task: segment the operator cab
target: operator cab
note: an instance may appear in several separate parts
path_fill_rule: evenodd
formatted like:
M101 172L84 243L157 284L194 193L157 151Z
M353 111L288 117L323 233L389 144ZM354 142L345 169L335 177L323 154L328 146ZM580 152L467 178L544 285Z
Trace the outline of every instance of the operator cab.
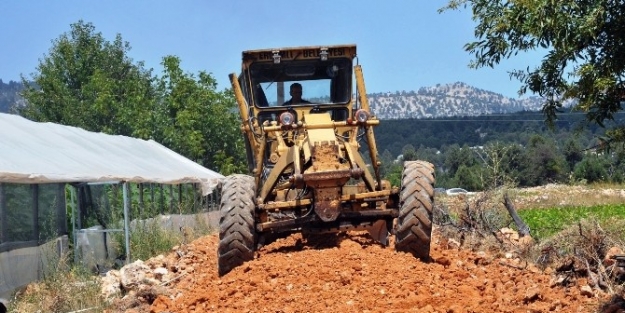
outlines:
M291 111L298 121L305 114L309 114L329 112L333 121L345 121L350 115L350 108L352 93L352 61L356 54L356 46L307 47L247 51L243 53L244 65L243 73L240 81L249 104L252 104L259 123L266 121L277 121L277 117L284 111ZM302 88L302 99L307 103L291 104L287 103L291 98L289 91L292 84L299 84Z

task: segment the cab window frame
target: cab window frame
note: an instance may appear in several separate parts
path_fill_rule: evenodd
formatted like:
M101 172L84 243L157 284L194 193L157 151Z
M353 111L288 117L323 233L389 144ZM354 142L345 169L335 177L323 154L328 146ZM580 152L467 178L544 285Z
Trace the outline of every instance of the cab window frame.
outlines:
M290 84L297 82L304 83L307 81L328 80L328 92L320 97L306 93L306 86L304 86L304 92L303 99L308 100L329 97L329 102L300 104L293 105L294 107L315 105L328 106L342 106L351 103L352 91L352 78L353 72L352 63L352 59L346 57L344 58L331 58L326 61L316 60L287 60L278 64L265 62L255 62L250 64L247 72L251 87L249 91L250 96L254 99L253 103L259 109L274 109L282 106L282 103L277 103L279 99L276 89L270 90L276 92L275 98L267 94L267 90L260 88L261 84L266 85L269 83L274 86L280 82L284 82L283 90L284 102L290 99L289 90ZM314 66L315 68L314 74L310 75L295 76L289 76L285 74L289 66L295 66L303 68ZM267 102L263 99L272 99Z

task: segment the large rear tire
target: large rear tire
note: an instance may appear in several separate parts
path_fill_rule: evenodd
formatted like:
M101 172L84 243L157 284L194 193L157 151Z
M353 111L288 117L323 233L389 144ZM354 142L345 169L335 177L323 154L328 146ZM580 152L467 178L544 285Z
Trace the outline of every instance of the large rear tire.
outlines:
M254 258L254 253L257 236L255 229L255 218L254 214L255 206L254 200L256 195L254 178L246 175L235 174L225 178L222 187L220 208L219 235L220 240L218 247L218 270L220 277L226 274L234 268Z
M396 250L410 253L416 257L426 262L430 260L430 250L434 196L434 185L435 181L434 170L434 166L430 163L423 161L406 161L403 169L400 194L400 208L395 231L396 239L395 246Z

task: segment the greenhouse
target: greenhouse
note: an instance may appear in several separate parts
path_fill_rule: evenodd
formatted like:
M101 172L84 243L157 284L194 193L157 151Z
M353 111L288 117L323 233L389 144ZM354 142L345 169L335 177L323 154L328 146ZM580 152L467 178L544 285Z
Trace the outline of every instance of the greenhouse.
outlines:
M44 276L49 263L71 253L76 261L80 254L81 241L91 234L118 232L125 240L125 262L131 259L128 242L131 220L151 218L163 214L191 214L212 209L211 194L223 176L184 157L154 141L90 132L79 128L49 123L33 122L16 115L0 113L0 298L6 298L15 290ZM103 235L103 247L108 247L107 237Z

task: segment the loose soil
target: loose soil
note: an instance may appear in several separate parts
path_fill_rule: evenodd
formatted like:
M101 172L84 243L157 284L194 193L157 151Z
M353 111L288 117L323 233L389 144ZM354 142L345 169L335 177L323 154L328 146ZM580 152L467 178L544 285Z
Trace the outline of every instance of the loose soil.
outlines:
M530 264L520 264L514 260L459 248L435 238L432 247L432 262L424 263L408 254L394 251L392 239L390 247L381 246L363 233L350 233L339 236L334 245L330 244L305 242L299 234L281 239L261 249L255 259L235 269L223 277L218 277L216 254L218 235L210 235L178 248L159 262L172 271L180 273L165 289L136 295L141 301L120 300L116 307L128 312L423 312L593 312L601 300L597 292L583 292L581 287L587 283L583 277L565 287L557 284L551 270L543 271Z

